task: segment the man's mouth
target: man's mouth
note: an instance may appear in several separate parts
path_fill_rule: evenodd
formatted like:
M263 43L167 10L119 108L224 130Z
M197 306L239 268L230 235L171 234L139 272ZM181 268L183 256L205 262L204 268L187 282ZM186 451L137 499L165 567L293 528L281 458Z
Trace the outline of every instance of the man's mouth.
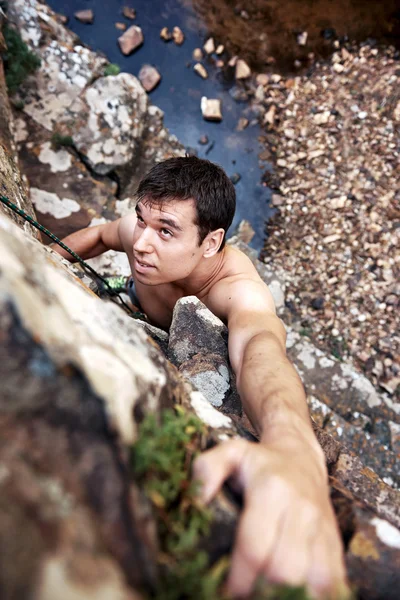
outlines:
M154 268L154 266L148 263L141 261L137 258L135 258L135 269L140 272L146 271L146 270Z

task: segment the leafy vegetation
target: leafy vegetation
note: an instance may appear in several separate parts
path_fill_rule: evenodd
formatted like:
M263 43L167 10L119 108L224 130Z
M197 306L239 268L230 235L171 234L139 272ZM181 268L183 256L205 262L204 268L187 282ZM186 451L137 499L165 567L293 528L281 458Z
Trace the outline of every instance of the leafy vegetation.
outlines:
M107 65L104 70L104 76L117 75L120 73L120 68L117 64L111 63Z
M64 146L69 147L73 146L74 142L72 136L68 135L63 135L57 132L54 132L51 138L51 142L55 148L59 148Z
M41 64L40 58L30 51L28 47L22 39L17 31L6 25L4 26L3 32L7 48L7 52L3 57L5 68L5 75L7 87L10 95L14 94L28 75L34 72Z
M159 560L161 575L154 598L158 600L221 600L228 598L223 594L222 586L229 567L229 557L224 556L214 564L210 565L207 553L199 549L201 540L210 533L211 515L210 511L201 506L196 498L197 488L190 480L191 465L201 446L201 439L205 432L205 425L198 419L178 406L174 410L165 410L159 420L155 415L146 416L140 427L138 439L132 450L132 465L135 477L152 503L156 516L161 549ZM286 586L269 586L261 580L251 600L309 600L304 588L290 588Z

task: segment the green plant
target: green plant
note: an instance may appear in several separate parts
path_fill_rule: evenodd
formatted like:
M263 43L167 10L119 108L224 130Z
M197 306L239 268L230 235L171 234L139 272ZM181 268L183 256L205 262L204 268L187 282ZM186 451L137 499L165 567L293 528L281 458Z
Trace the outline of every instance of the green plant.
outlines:
M65 146L70 147L74 144L72 136L68 135L63 135L57 132L54 132L51 138L51 142L55 148L59 148Z
M104 76L117 75L120 73L120 69L119 65L112 63L111 63L107 65L104 70Z
M21 84L29 74L33 73L41 64L40 58L30 51L28 47L22 39L17 31L6 25L3 30L5 40L7 47L7 51L3 58L4 62L6 83L10 95L14 94L18 89Z
M18 99L13 102L13 105L16 110L22 110L24 108L25 104L25 103L22 99Z
M211 512L200 505L197 499L197 486L190 481L191 465L201 446L201 439L205 432L205 426L199 419L178 406L173 410L164 410L160 418L149 414L140 425L138 439L132 450L131 461L136 480L152 503L156 516L160 545L160 570L161 574L156 592L152 598L158 600L223 600L227 598L221 589L230 564L229 557L224 556L211 566L207 553L201 549L201 540L210 533ZM260 580L251 600L309 600L304 588L293 588L286 586L271 586Z
M173 410L164 410L159 421L154 415L147 416L140 427L138 440L132 451L132 464L135 475L154 507L157 517L157 522L163 560L161 570L162 574L156 596L156 600L180 600L187 597L197 600L211 600L217 597L217 589L225 572L219 563L210 569L207 553L198 549L202 537L208 534L212 514L197 501L197 486L190 481L190 470L192 462L199 450L201 439L206 427L199 419L178 406Z

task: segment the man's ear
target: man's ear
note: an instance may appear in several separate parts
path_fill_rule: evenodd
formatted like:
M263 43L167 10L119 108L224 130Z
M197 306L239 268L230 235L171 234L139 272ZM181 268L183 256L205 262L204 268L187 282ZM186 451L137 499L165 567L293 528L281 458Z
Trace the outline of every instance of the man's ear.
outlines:
M225 233L224 229L220 228L207 234L207 235L203 242L203 249L204 247L203 256L205 258L209 258L215 255L218 251L223 241Z

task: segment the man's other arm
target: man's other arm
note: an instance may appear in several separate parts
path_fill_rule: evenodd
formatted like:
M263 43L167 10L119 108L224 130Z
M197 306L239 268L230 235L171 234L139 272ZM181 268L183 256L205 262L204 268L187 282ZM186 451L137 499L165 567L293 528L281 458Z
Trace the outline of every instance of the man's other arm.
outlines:
M215 313L227 317L229 333L229 353L232 366L237 376L237 385L245 411L260 435L260 445L240 440L226 442L200 456L195 465L195 475L204 482L203 499L209 501L228 477L233 476L243 491L245 507L238 528L228 585L229 591L235 596L248 596L257 576L262 575L274 582L295 585L305 585L314 597L335 598L345 589L345 575L342 546L329 496L328 478L323 453L313 433L304 391L300 378L286 355L285 345L286 335L284 326L276 314L271 294L262 281L249 279L221 285L214 292L210 304Z
M95 257L109 250L123 251L124 249L121 240L120 231L122 219L118 219L114 221L100 225L86 228L75 232L69 235L62 240L63 243L85 260ZM74 258L57 244L55 243L50 246L62 256L71 262L75 262Z

